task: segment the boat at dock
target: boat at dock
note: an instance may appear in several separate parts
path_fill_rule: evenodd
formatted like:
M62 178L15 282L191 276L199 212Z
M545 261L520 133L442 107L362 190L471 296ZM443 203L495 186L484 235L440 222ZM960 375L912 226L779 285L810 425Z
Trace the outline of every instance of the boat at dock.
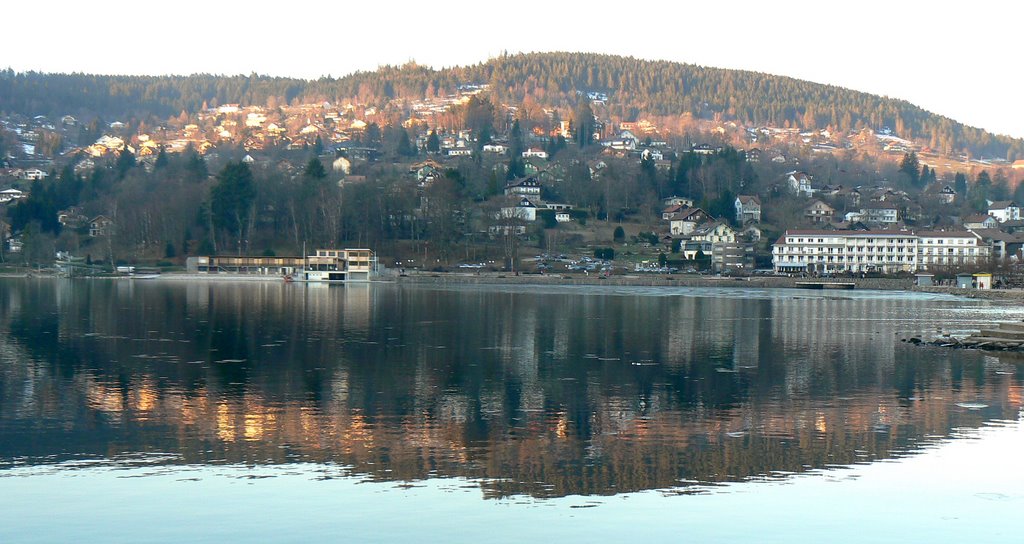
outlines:
M158 268L153 268L133 267L133 269L129 272L128 277L134 280L147 280L156 279L161 276L161 270Z

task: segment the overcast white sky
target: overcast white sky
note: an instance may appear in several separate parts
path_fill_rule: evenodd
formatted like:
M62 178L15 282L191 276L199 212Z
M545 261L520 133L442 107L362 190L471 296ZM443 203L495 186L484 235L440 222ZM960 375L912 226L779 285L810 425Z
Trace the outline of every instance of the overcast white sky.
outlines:
M1020 108L1020 32L1024 2L977 0L971 2L915 1L728 1L566 2L525 0L491 3L465 0L360 2L297 0L285 2L185 0L174 2L88 2L60 0L4 4L5 44L0 55L0 66L21 70L130 74L249 73L313 78L328 74L336 76L412 60L437 67L477 63L506 51L591 51L779 74L905 99L929 110L998 133L1024 137L1024 108Z

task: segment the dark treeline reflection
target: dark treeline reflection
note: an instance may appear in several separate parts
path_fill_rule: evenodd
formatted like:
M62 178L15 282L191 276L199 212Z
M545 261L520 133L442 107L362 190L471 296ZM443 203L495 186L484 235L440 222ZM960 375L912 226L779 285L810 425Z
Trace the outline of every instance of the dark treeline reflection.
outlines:
M897 341L896 329L907 332L954 314L959 303L910 299L802 297L793 295L708 297L673 295L670 290L607 295L585 290L438 289L387 285L313 286L253 283L7 280L0 284L0 467L86 458L157 458L166 463L252 463L327 462L351 475L391 480L462 476L480 480L488 496L602 494L737 480L875 460L909 452L960 427L976 427L992 419L1014 419L1021 405L1022 364L974 353L908 346Z

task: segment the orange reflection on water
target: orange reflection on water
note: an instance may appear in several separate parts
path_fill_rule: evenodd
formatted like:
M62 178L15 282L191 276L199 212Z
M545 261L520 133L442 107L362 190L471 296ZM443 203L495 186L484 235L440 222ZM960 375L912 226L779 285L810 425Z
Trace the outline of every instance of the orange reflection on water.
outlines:
M123 395L120 388L106 386L106 385L89 380L86 386L86 397L90 408L104 412L111 413L121 414L125 408Z
M236 431L233 424L230 406L225 402L218 404L216 417L217 427L217 434L218 438L226 442L234 442L236 439Z

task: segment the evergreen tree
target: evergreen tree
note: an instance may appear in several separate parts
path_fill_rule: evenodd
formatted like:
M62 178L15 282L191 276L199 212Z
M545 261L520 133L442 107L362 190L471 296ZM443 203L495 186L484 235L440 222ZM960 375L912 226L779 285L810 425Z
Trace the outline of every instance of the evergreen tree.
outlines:
M411 142L407 132L403 129L400 128L399 131L396 151L399 156L408 157L416 156L416 150Z
M1024 200L1024 183L1018 183L1015 188L1013 194L1013 199L1019 206Z
M475 147L475 152L478 156L482 150L483 146L489 144L492 140L491 135L491 131L490 127L484 126L478 134Z
M594 114L589 100L584 98L579 101L574 112L573 124L575 129L575 138L578 144L582 149L590 143L595 126Z
M317 156L312 156L308 162L304 170L304 176L313 179L322 179L327 177L327 173L321 161Z
M368 147L379 147L381 143L381 131L378 124L374 122L370 122L365 128L363 136L363 143Z
M962 172L957 172L954 177L954 189L961 198L965 198L967 194L968 190L967 182L967 178Z
M136 165L136 159L134 154L126 146L119 153L115 168L118 174L118 179L124 178L128 171Z
M481 98L477 95L473 95L467 103L463 112L463 125L472 131L473 136L479 137L485 130L489 132L493 130L495 115L495 110L493 105L488 98Z
M906 176L911 185L915 186L919 186L920 178L920 173L921 167L915 152L910 152L905 154L900 164L899 172Z
M165 148L161 146L158 154L156 159L154 163L154 169L158 169L157 170L165 168L168 164L168 157Z
M435 154L440 152L440 141L438 136L435 130L431 130L427 138L426 145L426 152Z
M511 157L521 157L522 152L525 151L524 141L519 119L515 119L511 128L509 136L509 151Z
M248 224L247 220L252 210L256 195L256 191L252 173L248 165L243 162L229 162L217 176L217 184L211 189L210 208L214 225L227 231L236 238L237 249L240 255L245 241Z
M507 180L512 180L525 176L525 164L521 156L522 155L512 155L509 159L507 174Z
M186 153L187 156L185 169L186 171L194 181L204 181L209 175L206 163L202 156L193 149L189 149Z
M1010 196L1009 182L1002 172L997 172L991 183L991 187L989 195L989 199L996 201L1001 201L1008 200Z

